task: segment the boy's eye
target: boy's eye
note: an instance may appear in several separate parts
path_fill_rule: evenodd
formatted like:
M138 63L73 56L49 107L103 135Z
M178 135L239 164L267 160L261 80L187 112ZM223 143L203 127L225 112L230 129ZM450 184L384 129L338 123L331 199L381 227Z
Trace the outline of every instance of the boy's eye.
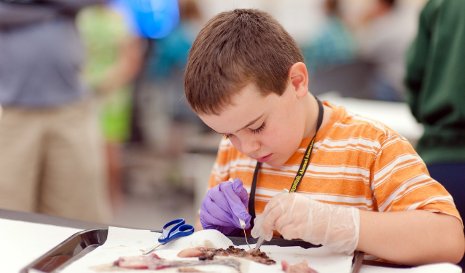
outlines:
M263 124L259 127L255 129L250 129L253 134L257 134L264 130L265 126L265 123L261 123Z
M253 129L249 129L253 134L257 134L263 131L265 127L265 123L262 123L259 128ZM223 134L225 138L229 139L235 135L232 134Z

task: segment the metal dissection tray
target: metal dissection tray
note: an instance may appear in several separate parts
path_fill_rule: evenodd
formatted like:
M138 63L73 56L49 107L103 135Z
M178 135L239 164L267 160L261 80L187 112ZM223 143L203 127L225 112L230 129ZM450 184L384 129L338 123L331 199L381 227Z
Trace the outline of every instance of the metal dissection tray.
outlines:
M93 229L89 230L85 230L77 233L71 236L31 263L21 270L20 273L40 273L38 272L49 273L56 272L70 264L74 261L85 255L104 243L106 241L108 233L108 229Z

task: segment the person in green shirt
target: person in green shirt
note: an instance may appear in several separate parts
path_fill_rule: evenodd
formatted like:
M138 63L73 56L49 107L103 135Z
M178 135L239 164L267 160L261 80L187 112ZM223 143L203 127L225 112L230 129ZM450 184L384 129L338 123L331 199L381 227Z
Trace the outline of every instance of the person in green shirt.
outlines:
M415 148L427 164L431 176L443 184L453 197L461 216L465 215L465 106L465 78L463 74L465 70L465 1L430 0L423 9L420 15L418 33L409 50L407 58L407 71L405 81L408 92L408 103L415 118L424 125L424 132ZM464 267L464 259L460 264Z

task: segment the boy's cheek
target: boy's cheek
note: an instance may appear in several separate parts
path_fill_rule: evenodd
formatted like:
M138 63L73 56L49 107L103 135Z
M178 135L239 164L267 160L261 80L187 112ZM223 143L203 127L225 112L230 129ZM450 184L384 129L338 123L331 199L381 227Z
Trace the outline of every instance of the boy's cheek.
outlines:
M240 142L237 137L233 136L232 136L229 138L232 144L237 150L242 151L241 147Z

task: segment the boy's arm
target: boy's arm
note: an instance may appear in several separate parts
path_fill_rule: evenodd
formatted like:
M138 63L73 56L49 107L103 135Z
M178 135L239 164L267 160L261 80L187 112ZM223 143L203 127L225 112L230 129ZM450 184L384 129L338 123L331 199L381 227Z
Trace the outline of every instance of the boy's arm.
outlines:
M453 263L459 262L464 253L465 242L462 224L457 218L449 215L419 210L395 212L384 212L360 211L360 235L357 249L384 259L398 263L410 265L414 265L447 261Z
M286 239L299 238L315 244L322 244L339 253L351 253L356 249L389 261L402 264L413 265L437 262L458 262L463 255L465 242L460 217L449 194L440 184L429 176L426 167L421 159L414 151L408 141L392 133L388 133L372 165L370 184L372 191L375 212L316 201L301 193L287 193L275 195L268 203L263 213L257 217L252 233L253 237L264 237L266 241L271 238L273 230L277 230Z
M457 262L463 256L465 240L459 214L450 195L444 187L429 175L426 165L407 140L394 132L387 130L384 135L379 136L380 146L370 170L371 176L370 181L376 212L360 211L360 232L358 248L368 253L390 261L412 265L444 261Z

